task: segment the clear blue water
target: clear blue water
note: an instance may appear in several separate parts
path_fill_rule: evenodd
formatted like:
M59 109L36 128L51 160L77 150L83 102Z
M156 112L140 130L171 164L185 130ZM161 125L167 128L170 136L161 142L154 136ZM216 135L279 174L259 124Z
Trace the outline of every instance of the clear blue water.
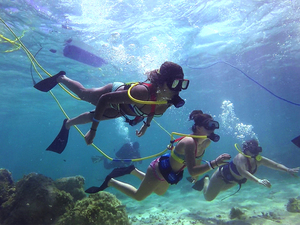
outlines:
M212 159L225 151L235 156L234 142L240 143L250 135L257 135L264 150L264 155L291 167L296 166L300 159L299 149L289 141L300 134L299 106L288 103L279 99L248 78L238 70L222 62L227 62L235 66L276 95L296 103L300 103L299 54L300 42L299 35L300 3L296 1L192 1L141 0L109 1L84 0L66 1L0 0L0 15L19 37L25 31L22 41L30 51L34 54L42 47L36 58L41 65L53 75L64 69L69 77L79 81L88 87L97 87L113 81L145 81L144 71L156 69L166 60L175 62L182 65L186 78L191 80L190 88L180 94L186 101L185 107L179 109L171 108L157 121L169 132L175 131L189 134L192 123L187 120L190 112L196 108L213 115L223 125L217 133L221 136L220 142L211 144L204 158ZM15 180L31 172L41 173L54 179L67 176L80 175L85 176L87 187L95 184L104 178L108 171L104 170L102 164L92 164L91 156L101 154L92 147L85 144L84 140L76 130L72 128L67 148L61 155L45 151L60 129L64 116L50 94L39 92L33 88L30 72L30 63L23 49L9 53L3 52L12 48L11 44L0 42L0 96L1 100L0 111L1 118L0 123L0 167L8 169L12 172ZM128 127L120 120L102 122L94 144L111 156L128 140L139 141L142 156L147 156L164 150L170 139L168 135L154 123L142 138L135 137L135 128ZM62 53L65 41L71 38L82 45L88 45L90 50L106 60L108 64L100 68L92 67L64 57ZM70 118L93 109L92 105L74 99L57 87L53 91ZM0 22L0 34L14 40L10 32ZM151 160L144 161L140 168L145 170ZM89 130L89 125L79 127L85 133ZM224 101L230 101L232 106L224 105ZM57 53L51 53L49 49L56 49ZM34 72L34 80L39 81L38 77Z

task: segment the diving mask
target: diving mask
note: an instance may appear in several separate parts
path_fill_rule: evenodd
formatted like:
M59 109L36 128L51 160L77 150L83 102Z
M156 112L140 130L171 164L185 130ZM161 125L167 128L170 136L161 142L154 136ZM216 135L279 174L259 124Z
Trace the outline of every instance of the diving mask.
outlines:
M262 153L262 147L258 146L258 147L251 149L251 148L247 150L251 151L249 152L255 155L258 155L261 151Z
M175 80L171 80L167 81L167 86L168 86L170 90L177 91L186 90L188 88L189 84L189 80L185 79L173 79Z
M219 129L219 123L217 121L211 120L206 120L208 121L204 121L203 126L206 130L212 130Z
M262 158L260 154L261 151L262 153L262 147L258 146L259 147L253 148L248 149L251 154L252 154L254 155L250 157L253 158L254 158L258 161L260 161Z
M208 138L214 142L218 142L220 140L220 136L214 133L212 133L206 137Z
M178 108L182 107L185 103L185 101L178 95L174 95L172 99L167 101L169 102L168 103L174 104L173 105L177 108Z

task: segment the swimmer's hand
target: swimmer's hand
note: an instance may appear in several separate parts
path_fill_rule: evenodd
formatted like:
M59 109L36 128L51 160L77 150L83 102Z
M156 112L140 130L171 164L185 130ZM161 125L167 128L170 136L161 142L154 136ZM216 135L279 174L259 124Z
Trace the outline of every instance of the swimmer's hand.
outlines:
M149 126L150 128L150 125L146 123L145 122L139 131L137 130L136 129L136 134L139 138L140 137L145 134L146 131Z
M298 177L297 173L299 172L299 167L295 167L297 168L289 168L287 171L289 174L295 177Z
M90 130L86 133L85 138L84 136L87 145L91 145L93 143L93 139L94 139L96 135L96 131L94 130Z
M227 161L231 159L231 156L229 154L225 153L224 153L220 155L215 159L215 161L217 166L219 166L224 165L228 163Z
M270 188L271 187L271 183L266 179L260 179L259 178L258 183L266 187Z

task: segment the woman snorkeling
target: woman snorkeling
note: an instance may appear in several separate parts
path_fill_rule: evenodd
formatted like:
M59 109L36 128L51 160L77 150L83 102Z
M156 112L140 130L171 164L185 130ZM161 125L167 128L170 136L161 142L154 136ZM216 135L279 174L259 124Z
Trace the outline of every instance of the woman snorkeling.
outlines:
M108 187L113 187L136 200L141 201L154 192L158 195L163 195L168 189L170 184L177 184L182 178L184 169L187 168L190 175L195 179L200 175L226 163L226 160L230 160L230 155L224 153L213 160L201 165L201 161L206 149L212 141L210 140L219 141L219 135L214 134L214 130L219 128L219 123L213 119L210 115L204 113L200 110L193 110L188 119L195 121L192 127L192 135L181 138L177 143L176 147L171 150L171 153L166 154L152 161L148 168L146 174L132 166L114 169L106 178L102 185L99 187L92 187L86 190L86 193L95 193L99 191L102 191ZM116 178L127 174L131 174L137 177L142 181L138 189L129 184L113 179Z
M42 80L34 86L39 90L45 92L49 91L59 83L63 84L81 99L90 103L96 106L95 111L86 112L72 119L65 119L59 133L51 145L46 149L59 153L63 151L66 146L70 127L75 125L88 123L92 122L92 126L85 136L85 140L88 145L92 144L100 121L117 118L123 116L130 125L135 125L143 120L141 128L135 133L138 137L142 136L150 125L153 117L160 116L172 105L178 108L184 105L184 100L179 97L179 91L188 89L189 80L184 79L184 74L181 66L172 62L164 62L159 69L154 70L147 73L149 83L126 84L119 82L111 83L99 88L94 88L88 89L84 88L82 84L67 77L63 71L49 78ZM160 104L145 104L145 101L149 101L164 102ZM134 119L129 119L129 116L134 116Z
M263 165L272 169L281 171L286 172L295 177L299 170L299 167L295 168L289 168L283 165L269 159L265 157L259 155L262 150L257 140L254 139L243 142L243 151L239 150L238 145L235 145L237 149L241 152L236 155L230 163L219 167L219 169L214 172L210 180L208 176L205 176L204 181L203 193L206 200L210 201L214 200L221 191L227 190L239 184L239 191L242 184L249 180L253 181L258 184L262 185L269 188L271 187L271 183L266 179L260 179L255 176L254 175L257 170L259 166ZM196 182L195 186L198 186Z

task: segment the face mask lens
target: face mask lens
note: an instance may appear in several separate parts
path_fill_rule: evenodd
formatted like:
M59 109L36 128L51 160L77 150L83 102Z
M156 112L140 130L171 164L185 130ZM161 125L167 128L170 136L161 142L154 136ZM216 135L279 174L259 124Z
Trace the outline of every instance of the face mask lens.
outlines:
M261 151L262 153L262 149L260 146L256 148L250 148L249 150L252 154L256 154L257 156Z
M176 80L178 79L174 80L171 87L173 88L171 89L175 89L178 85L180 81L181 80Z
M219 123L217 121L211 120L209 121L208 121L207 125L204 127L209 130L219 129Z
M189 84L189 80L185 79L183 80L182 81L182 85L181 85L183 90L186 90L188 88Z

